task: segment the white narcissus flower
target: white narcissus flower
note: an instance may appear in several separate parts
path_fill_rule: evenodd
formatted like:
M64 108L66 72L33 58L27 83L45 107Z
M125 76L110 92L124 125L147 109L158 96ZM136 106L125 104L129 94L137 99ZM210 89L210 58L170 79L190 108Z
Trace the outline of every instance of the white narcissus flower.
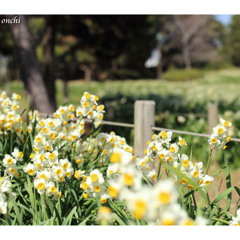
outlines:
M86 182L90 185L91 184L103 184L105 181L102 174L98 169L95 169L91 171L89 175L90 175Z
M15 158L14 158L10 155L9 154L5 154L3 161L3 165L6 167L10 165L16 164L16 162L17 162Z
M119 175L120 166L121 165L117 163L115 164L109 164L107 171L107 178L112 178L117 175Z
M0 192L4 193L5 192L9 193L11 189L11 185L12 185L10 181L8 176L4 177L0 177Z
M106 225L111 224L114 220L112 212L110 208L103 206L104 207L100 207L98 211L98 214L96 219L99 223L100 222L101 225Z
M44 194L46 190L47 184L47 183L44 179L40 178L36 178L38 179L34 179L34 186L37 190L39 194Z
M132 162L133 158L133 157L132 153L127 152L124 150L120 148L114 148L110 156L110 163L118 163L122 165L128 165Z
M18 150L20 149L14 148L14 152L13 150L12 155L16 160L21 161L23 160L23 152L21 151Z
M28 173L27 174L32 176L35 175L37 170L37 166L34 164L30 163L28 164L23 168L24 172Z
M231 140L230 137L231 134L230 131L229 131L232 125L232 123L228 121L223 120L225 119L220 118L220 124L213 128L213 132L210 136L208 140L209 144L209 145L218 150L222 149L226 149L227 148L226 143L227 143Z
M221 118L220 119L220 123L226 128L231 128L232 127L232 123Z
M2 199L0 195L0 214L6 214L7 212L7 204L3 199L3 197Z
M233 216L231 221L229 223L230 226L240 226L240 209L238 209L236 213L236 216Z
M157 183L154 187L154 195L155 197L154 202L156 202L156 205L167 205L172 203L175 202L178 196L178 193L176 187L174 183L171 179L166 179L168 180L161 181Z

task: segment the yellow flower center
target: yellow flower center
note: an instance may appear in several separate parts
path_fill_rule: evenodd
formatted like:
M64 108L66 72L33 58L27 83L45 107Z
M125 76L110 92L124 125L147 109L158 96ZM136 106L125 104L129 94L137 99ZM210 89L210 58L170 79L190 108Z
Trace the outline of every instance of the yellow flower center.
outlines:
M84 107L88 107L89 106L89 102L84 102L83 105Z
M230 123L227 121L225 121L224 124L225 127L229 127Z
M97 182L98 180L98 175L96 174L92 174L91 177L90 177L92 182Z
M185 185L188 181L187 180L183 178L181 181L181 184Z
M194 171L193 175L195 179L196 178L199 176L199 172L198 171Z
M101 191L101 187L97 185L98 186L94 186L94 191L96 192L100 192Z
M34 174L34 170L33 169L29 169L28 172L29 175L33 175Z
M62 165L63 169L67 169L69 164L67 163L65 163Z
M49 128L50 127L54 127L54 125L55 127L54 122L52 122L52 121L48 123Z
M63 172L62 171L61 169L57 169L56 171L56 175L60 176L59 175Z
M154 145L153 144L152 149L153 151L157 151L157 147Z
M221 134L225 131L221 128L218 129L218 134Z
M88 184L86 182L82 182L80 186L80 188L84 189L84 190L88 189Z
M45 174L41 174L40 177L41 178L45 180L47 179L46 175Z
M41 141L42 143L42 138L41 137L37 137L35 138L36 142L40 143Z
M38 182L37 189L42 190L45 188L45 187L44 183L40 182L39 184Z
M167 132L163 131L163 133L162 131L160 135L163 139L167 138Z
M210 140L212 141L211 142L214 144L218 141L216 140L218 139L214 138Z
M51 186L53 187L50 187L50 191L53 195L57 190L58 189L54 186Z
M86 92L84 95L85 98L89 99L91 95L89 94L91 93Z
M56 154L54 153L50 153L49 156L50 159L52 160L56 158Z
M171 198L171 196L169 192L160 192L158 196L158 201L159 199L160 203L164 204L168 204L170 202Z
M204 182L203 181L201 178L198 182L199 186L200 185Z
M146 205L145 201L141 200L137 200L134 205L134 210L133 212L134 218L138 219L142 219L144 215L145 214L147 209L147 205Z
M13 162L12 158L8 158L10 159L7 159L7 164L12 164Z
M175 151L175 147L170 147L170 152L174 153Z
M194 221L190 219L186 220L183 224L184 225L192 226L190 225L196 225Z
M163 219L161 225L175 225L176 223L174 219L169 219L171 218L167 219Z
M207 179L204 183L207 185L209 185L211 182L208 180Z
M14 168L10 168L9 171L12 175L13 174L15 173L15 169Z
M118 191L115 187L111 186L108 188L108 192L111 197L117 197L118 195Z
M124 184L128 186L129 186L133 185L134 181L134 177L131 175L126 173L126 175L125 173L123 177L124 179Z
M185 167L189 166L189 160L183 160L183 166Z
M165 154L162 153L158 156L162 159L166 158L165 157Z
M111 213L112 212L110 208L106 207L100 207L98 211L100 213Z
M182 146L186 144L186 143L185 139L182 138L179 142L180 145Z
M110 162L113 163L119 163L121 160L121 153L112 153L110 157Z
M100 201L101 204L105 204L107 201L107 199L105 198L101 198Z

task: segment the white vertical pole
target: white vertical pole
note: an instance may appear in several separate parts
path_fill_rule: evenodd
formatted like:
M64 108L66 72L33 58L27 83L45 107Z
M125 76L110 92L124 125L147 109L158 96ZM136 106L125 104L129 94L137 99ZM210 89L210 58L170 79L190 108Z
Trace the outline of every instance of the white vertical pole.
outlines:
M143 157L144 155L144 150L146 146L147 141L151 140L151 138L153 134L151 127L155 126L155 102L153 101L147 100L145 101L139 100L135 102L134 109L134 126L135 124L134 131L134 152L136 157Z

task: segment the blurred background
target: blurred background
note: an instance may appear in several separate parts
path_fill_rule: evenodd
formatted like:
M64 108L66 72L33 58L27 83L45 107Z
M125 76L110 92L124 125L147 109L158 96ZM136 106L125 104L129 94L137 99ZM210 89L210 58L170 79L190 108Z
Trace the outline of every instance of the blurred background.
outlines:
M78 106L82 93L86 91L99 96L101 102L106 108L105 120L129 123L133 123L134 104L135 100L154 100L156 104L155 126L204 133L209 133L207 116L209 103L216 103L218 115L234 124L232 135L240 138L240 67L240 15L31 15L0 15L0 86L2 91L15 92L22 95L22 108L26 108L27 96L31 98L31 106L42 112L51 113L59 106L65 103L71 103ZM207 139L196 137L187 136L188 152L196 160L206 162L209 153ZM230 143L228 147L229 151L225 153L234 169L240 166L239 154L240 148L234 143ZM133 129L104 126L104 131L114 130L118 134L125 137L129 143L133 145ZM223 153L219 153L218 160L221 165Z

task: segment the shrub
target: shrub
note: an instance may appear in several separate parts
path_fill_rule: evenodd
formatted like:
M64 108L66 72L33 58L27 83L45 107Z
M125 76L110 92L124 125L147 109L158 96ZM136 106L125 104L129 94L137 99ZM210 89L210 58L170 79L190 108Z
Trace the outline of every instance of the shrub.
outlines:
M163 79L169 81L187 81L194 80L200 78L202 78L204 75L204 71L199 69L188 69L190 70L182 69L173 69L163 74Z

